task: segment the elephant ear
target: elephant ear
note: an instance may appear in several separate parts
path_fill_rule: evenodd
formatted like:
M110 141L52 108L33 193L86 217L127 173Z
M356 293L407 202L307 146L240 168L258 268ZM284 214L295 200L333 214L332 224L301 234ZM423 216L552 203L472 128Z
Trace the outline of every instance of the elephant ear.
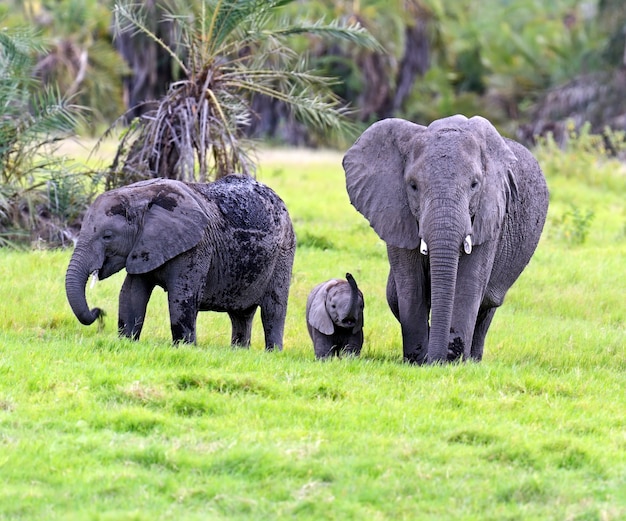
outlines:
M161 183L147 184L141 187L145 190L147 197L142 200L143 215L139 225L138 236L126 262L126 269L129 274L141 274L155 269L171 259L197 245L203 237L208 221L208 215L200 205L196 196L188 186L181 182L173 181L162 181Z
M331 335L334 331L334 324L326 309L326 302L329 290L336 285L341 282L337 279L332 279L315 287L311 292L307 300L306 311L307 321L311 327L326 335Z
M376 233L389 245L409 249L417 248L420 240L417 221L410 209L405 186L404 173L407 160L419 145L419 139L425 127L398 118L389 118L376 123L369 127L346 153L342 162L346 177L346 187L351 202L358 211L365 216Z
M482 161L485 172L485 178L484 185L475 215L473 225L473 240L476 245L498 238L503 220L511 200L517 194L516 183L512 169L517 158L505 140L488 120L479 116L474 116L467 121L468 126L477 138L481 146Z

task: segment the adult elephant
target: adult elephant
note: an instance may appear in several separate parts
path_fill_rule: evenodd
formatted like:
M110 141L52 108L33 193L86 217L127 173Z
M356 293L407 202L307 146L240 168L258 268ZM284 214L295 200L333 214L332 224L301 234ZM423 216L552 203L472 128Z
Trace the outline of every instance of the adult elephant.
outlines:
M348 194L352 203L369 221L372 227L386 243L390 268L387 286L387 299L393 313L401 324L404 358L412 362L440 362L459 358L481 360L485 337L496 310L502 303L506 292L519 276L535 251L545 221L548 205L548 190L540 167L529 151L517 142L502 137L487 119L457 115L435 121L426 127L399 119L388 119L375 123L365 131L345 155L343 160Z
M143 326L147 303L155 285L167 290L172 337L174 342L195 342L197 313L204 310L227 312L232 322L232 344L249 346L252 324L257 307L261 309L266 349L282 348L284 326L295 247L295 238L291 221L284 203L271 189L247 176L231 175L210 184L197 184L161 179L140 182L104 193L98 197L85 215L80 234L66 273L66 294L72 310L81 323L89 326L103 313L99 308L89 309L85 295L86 283L91 272L104 279L126 267L127 274L119 296L119 333L138 340Z

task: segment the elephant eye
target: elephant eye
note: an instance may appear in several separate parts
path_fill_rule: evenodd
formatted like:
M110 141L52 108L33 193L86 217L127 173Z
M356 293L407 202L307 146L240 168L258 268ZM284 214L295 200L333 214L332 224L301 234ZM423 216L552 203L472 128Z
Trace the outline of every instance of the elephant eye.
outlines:
M410 188L414 191L417 191L417 186L416 182L412 180L409 183Z
M479 184L480 184L478 180L473 180L471 184L471 188L474 190L478 188Z
M102 236L103 240L108 241L110 241L113 237L113 235L111 231L105 231Z

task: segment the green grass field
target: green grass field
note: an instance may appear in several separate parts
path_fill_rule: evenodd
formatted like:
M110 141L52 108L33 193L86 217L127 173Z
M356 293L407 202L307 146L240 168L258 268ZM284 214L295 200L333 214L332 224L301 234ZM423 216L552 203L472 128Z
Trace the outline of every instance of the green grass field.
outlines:
M109 311L102 328L81 326L72 314L64 295L64 275L71 251L0 252L0 519L125 520L183 519L266 520L615 520L626 519L626 170L613 162L597 162L578 175L578 156L556 157L554 151L539 156L548 174L552 200L548 223L537 253L495 317L481 363L417 368L402 363L400 329L384 301L387 264L384 245L348 202L339 154L328 152L262 152L259 179L273 187L288 204L299 242L294 269L283 353L264 353L260 318L256 319L251 350L229 348L230 326L225 314L200 314L197 346L171 346L165 294L155 290L140 342L117 339L117 295L124 275L120 273L88 290L88 302ZM303 311L308 293L316 283L347 273L353 273L365 295L365 344L361 358L316 362L306 329Z

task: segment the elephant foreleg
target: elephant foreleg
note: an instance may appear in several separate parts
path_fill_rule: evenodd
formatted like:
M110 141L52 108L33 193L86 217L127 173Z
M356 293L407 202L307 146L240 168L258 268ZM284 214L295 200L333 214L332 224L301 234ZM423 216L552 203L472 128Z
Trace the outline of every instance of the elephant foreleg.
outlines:
M459 263L455 296L448 351L448 362L460 359L468 359L472 356L476 329L481 321L479 314L485 295L495 251L489 244L475 246L471 255L462 254ZM481 340L484 346L484 339L489 323L487 323Z
M387 300L392 312L401 324L404 361L412 363L424 364L427 353L429 334L429 296L424 264L418 251L404 250L388 246L388 255L391 268L387 285Z
M248 347L250 346L253 319L256 311L257 306L254 306L246 311L232 312L228 312L232 326L231 345L235 346Z
M364 340L364 334L362 328L359 332L352 335L348 337L343 347L341 348L340 353L352 355L359 356L362 349L363 344Z
M326 335L315 329L309 326L309 332L312 339L315 355L317 359L324 359L330 357L335 354L337 354L336 350L337 346L332 335Z
M144 321L148 302L155 285L144 277L135 275L127 275L122 286L119 296L119 305L118 328L119 334L136 340L139 339Z

